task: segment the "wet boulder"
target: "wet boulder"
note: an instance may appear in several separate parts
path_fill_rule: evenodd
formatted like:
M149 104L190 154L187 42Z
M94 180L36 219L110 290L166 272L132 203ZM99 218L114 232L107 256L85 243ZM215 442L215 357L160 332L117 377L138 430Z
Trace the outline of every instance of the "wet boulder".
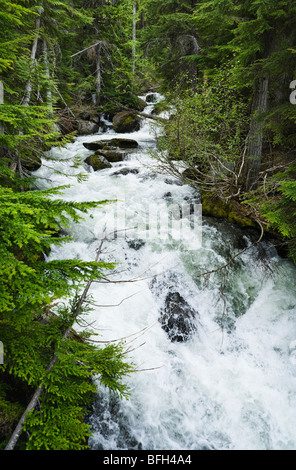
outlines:
M176 291L172 291L166 295L164 307L160 311L160 315L159 320L162 327L172 342L186 342L196 330L195 320L196 316L196 312L192 308L180 294Z
M97 171L105 169L110 168L113 166L111 164L104 156L100 155L96 155L94 154L86 158L85 162L89 165L95 170L93 171Z
M101 141L88 142L84 142L83 145L86 149L93 151L94 151L106 148L109 146L109 141L103 140L99 140Z
M138 174L139 172L139 170L138 169L125 167L126 168L123 168L114 172L111 176L125 176L129 174Z
M116 114L113 119L113 125L115 132L120 133L127 133L134 132L139 130L141 125L141 120L138 116L137 114L127 111L123 111L121 112Z
M101 156L106 158L108 162L113 162L111 163L119 162L123 161L123 160L126 155L126 153L116 149L104 150L103 149L101 150L96 151L95 155Z
M144 240L140 239L127 239L127 243L129 247L130 248L136 251L137 251L144 246L146 242Z
M78 120L77 123L77 130L79 135L89 135L97 133L99 130L99 125L96 123L92 121L82 120Z
M133 149L138 147L138 142L132 139L114 138L113 138L109 140L102 140L91 142L85 142L84 141L83 146L89 150L90 150L94 151L104 149L102 150L107 150L111 148L114 149L114 148L127 149Z
M110 140L110 145L112 145L118 147L122 149L133 149L138 147L139 145L137 141L132 139L116 138L114 138Z
M157 94L155 93L151 93L153 92L149 93L146 96L146 102L149 103L155 103L157 100Z

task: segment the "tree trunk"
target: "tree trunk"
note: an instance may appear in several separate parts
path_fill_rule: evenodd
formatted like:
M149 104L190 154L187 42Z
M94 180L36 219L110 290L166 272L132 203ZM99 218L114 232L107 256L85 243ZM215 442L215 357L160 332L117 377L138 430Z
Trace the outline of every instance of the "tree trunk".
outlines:
M137 8L137 4L136 0L134 0L133 9L133 19L132 38L132 73L134 77L136 65L136 22Z
M100 44L96 46L96 105L99 105L100 103L100 96L102 88L102 82L101 63L101 44Z
M32 61L31 67L34 68L35 66L36 60L36 56L38 41L38 34L40 27L40 15L36 20L35 28L36 32L36 35L34 39L32 48L31 53L31 63ZM21 104L25 106L28 106L30 102L32 90L31 76L30 78L30 75L26 85L24 97ZM31 75L31 70L30 73Z
M244 183L245 189L248 190L256 189L258 182L259 174L261 163L263 136L263 123L261 119L262 114L267 110L267 102L269 82L269 77L260 78L260 79L254 93L252 109L252 115L247 144L247 153Z
M47 100L47 105L52 109L53 109L52 92L51 93L50 82L50 75L48 59L47 44L45 37L43 40L43 48L44 60L45 74L47 82L47 90L46 94Z
M95 99L96 105L100 105L100 97L102 86L102 80L101 59L101 49L102 47L101 42L98 41L98 43L95 48L96 54L96 94ZM95 35L99 38L99 24L98 17L99 16L95 15L94 24Z

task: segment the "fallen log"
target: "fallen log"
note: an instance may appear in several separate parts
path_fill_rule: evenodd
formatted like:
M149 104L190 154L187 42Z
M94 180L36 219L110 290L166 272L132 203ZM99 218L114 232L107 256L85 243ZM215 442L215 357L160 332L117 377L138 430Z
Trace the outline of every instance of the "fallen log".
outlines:
M120 107L122 110L130 112L134 114L136 114L145 118L146 118L158 121L165 123L169 121L168 120L167 118L163 118L159 116L146 113L139 111L135 109L131 108L125 106L120 103L116 103L116 105Z

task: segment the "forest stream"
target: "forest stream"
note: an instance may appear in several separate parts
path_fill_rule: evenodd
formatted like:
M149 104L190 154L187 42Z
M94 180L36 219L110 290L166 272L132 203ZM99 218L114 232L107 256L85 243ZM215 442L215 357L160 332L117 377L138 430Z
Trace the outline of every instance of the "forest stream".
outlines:
M225 269L207 276L201 274L225 265L235 253L255 242L261 232L242 229L223 220L207 217L199 218L200 195L191 187L157 169L157 163L150 152L155 150L157 133L162 132L152 120L144 119L139 131L128 134L116 134L109 122L107 131L77 138L63 149L53 148L50 154L57 160L51 165L45 159L41 168L34 173L41 189L70 184L62 196L65 200L84 201L118 200L94 210L81 224L72 226L73 241L53 249L50 256L56 259L78 258L93 262L102 238L106 235L101 260L119 263L109 278L116 282L94 283L90 291L96 305L87 319L100 335L99 340L110 341L124 338L130 351L128 356L136 365L137 372L124 379L130 389L130 399L121 399L100 386L89 421L94 432L88 444L92 450L143 449L147 450L252 449L295 449L296 397L296 269L291 262L280 257L272 245L264 240L243 253ZM139 148L128 151L123 161L112 164L112 168L95 171L83 161L94 152L85 148L84 143L115 138L136 139ZM151 218L165 230L171 217L172 207L194 207L181 222L177 217L175 229L165 236L146 224L147 213L158 212L160 220ZM74 177L81 171L88 177L79 183ZM73 158L79 156L81 163L73 167ZM153 105L148 103L144 113L151 113ZM177 223L185 222L181 230Z

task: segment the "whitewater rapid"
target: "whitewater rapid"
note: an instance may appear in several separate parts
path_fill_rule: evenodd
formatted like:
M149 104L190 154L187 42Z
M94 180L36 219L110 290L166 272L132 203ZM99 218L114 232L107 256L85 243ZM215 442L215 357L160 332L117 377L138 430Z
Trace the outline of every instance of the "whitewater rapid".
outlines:
M93 261L102 236L110 234L103 246L102 260L119 263L110 279L124 282L92 285L91 293L97 306L90 314L89 321L99 332L103 341L125 338L132 350L129 356L139 371L124 379L130 390L130 398L121 400L100 386L90 419L93 434L89 442L91 449L115 450L119 449L178 450L219 449L242 450L271 449L275 450L296 449L296 363L293 346L296 336L296 269L290 262L280 257L267 241L247 251L233 262L227 270L206 278L200 274L225 264L237 251L252 243L258 234L247 233L224 221L203 217L201 238L199 220L197 226L185 225L182 230L195 245L190 247L173 232L168 236L145 236L144 214L160 207L160 219L167 220L171 205L200 204L199 196L193 189L158 170L150 152L155 148L156 134L162 131L146 119L138 132L118 135L110 128L108 132L78 137L64 149L52 148L50 155L55 161L44 160L42 167L36 173L41 188L71 184L63 193L63 199L80 201L118 200L112 204L95 209L81 224L71 226L72 242L54 248L50 256L54 258L78 258ZM172 290L180 293L195 312L195 328L188 341L172 342L159 323L159 312L164 305L166 294ZM92 153L82 143L116 137L137 139L139 148L130 152L123 162L115 163L112 168L95 172L83 162ZM123 175L114 175L115 171L124 168L137 170ZM113 233L114 223L119 231L116 239ZM141 221L141 231L135 232L135 226ZM83 175L79 183L75 177L79 172ZM150 112L154 105L147 105L146 112Z

